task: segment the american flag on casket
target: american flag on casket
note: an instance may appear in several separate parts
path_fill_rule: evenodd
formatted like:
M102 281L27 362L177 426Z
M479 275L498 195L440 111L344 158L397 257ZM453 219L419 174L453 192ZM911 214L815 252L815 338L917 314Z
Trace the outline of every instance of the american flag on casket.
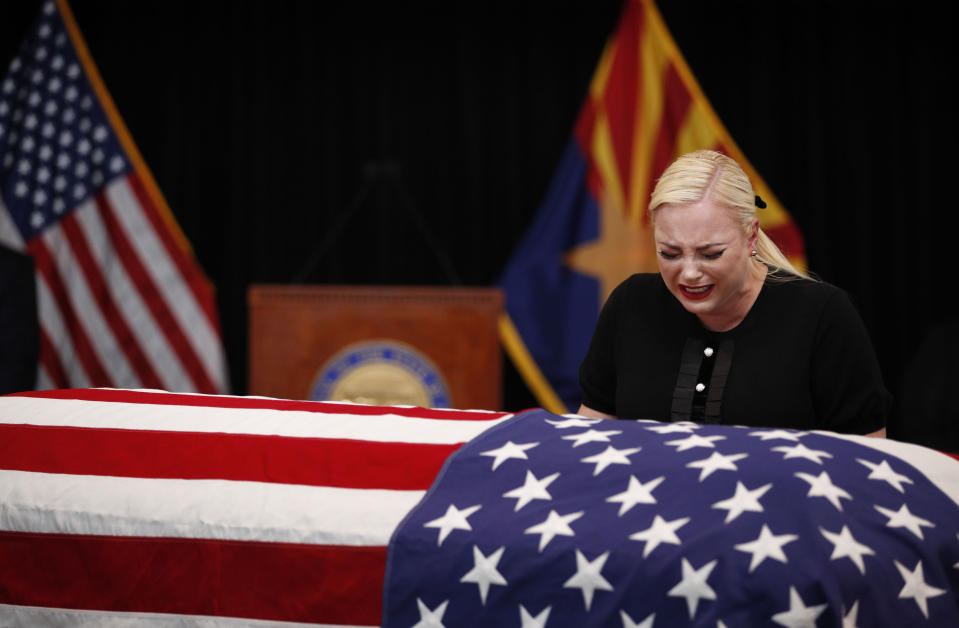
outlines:
M901 443L815 432L647 422L595 421L532 410L517 415L96 389L28 393L0 398L0 625L85 625L218 626L307 624L333 626L726 626L959 626L959 462L929 449Z

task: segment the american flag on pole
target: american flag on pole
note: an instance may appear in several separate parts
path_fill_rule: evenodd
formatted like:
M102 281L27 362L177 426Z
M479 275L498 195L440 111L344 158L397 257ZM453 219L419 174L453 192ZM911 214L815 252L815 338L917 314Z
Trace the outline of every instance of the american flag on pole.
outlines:
M41 348L37 382L38 389L99 386L221 393L229 388L212 289L193 258L188 245L106 91L65 0L45 1L40 15L0 83L0 243L27 253L35 260Z
M945 455L901 443L826 433L734 427L596 420L556 416L541 410L523 413L496 426L454 453L429 493L398 529L390 548L385 587L384 627L499 626L530 628L605 626L636 628L785 626L790 628L851 627L959 626L959 463Z

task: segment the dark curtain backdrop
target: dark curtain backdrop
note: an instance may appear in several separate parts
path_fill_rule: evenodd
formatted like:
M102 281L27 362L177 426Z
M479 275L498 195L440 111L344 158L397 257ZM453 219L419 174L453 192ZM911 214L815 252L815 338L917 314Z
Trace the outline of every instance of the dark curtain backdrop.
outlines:
M532 1L428 4L292 2L74 0L71 5L109 90L207 274L216 286L234 393L246 393L246 287L255 282L283 282L489 285L494 282L532 219L566 142L600 53L619 16L620 0L570 4ZM912 393L903 380L927 384L947 369L949 357L937 339L917 376L910 365L925 337L952 338L957 240L954 193L957 134L953 93L956 12L948 3L661 1L660 10L703 89L738 144L783 202L804 233L811 270L852 293L873 338L888 385L905 406ZM39 6L34 0L5 5L0 20L0 60L5 68ZM514 372L507 367L505 406L511 411L536 404Z

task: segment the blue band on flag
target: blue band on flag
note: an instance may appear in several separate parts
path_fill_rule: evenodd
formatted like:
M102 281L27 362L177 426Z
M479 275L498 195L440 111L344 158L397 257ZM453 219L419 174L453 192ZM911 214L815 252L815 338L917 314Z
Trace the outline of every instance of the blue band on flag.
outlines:
M506 295L506 308L529 352L559 397L570 410L577 410L580 399L578 368L586 353L599 312L599 288L597 280L574 271L564 264L563 257L578 244L597 238L599 231L599 208L586 186L587 161L574 138L569 143L553 179L544 202L533 223L514 253L499 283Z

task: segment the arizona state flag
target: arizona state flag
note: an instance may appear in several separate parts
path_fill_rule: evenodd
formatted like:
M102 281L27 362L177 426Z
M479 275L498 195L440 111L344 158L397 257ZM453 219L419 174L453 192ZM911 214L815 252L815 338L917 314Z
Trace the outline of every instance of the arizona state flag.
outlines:
M567 148L534 223L514 253L500 282L506 294L507 314L502 318L500 329L504 346L541 405L554 412L574 411L579 405L578 367L585 354L602 304L615 286L632 273L658 270L646 206L655 181L676 156L698 149L720 150L740 163L767 204L759 214L761 227L795 264L805 267L802 239L794 223L736 145L706 99L670 35L652 0L627 0L618 27L605 47Z

